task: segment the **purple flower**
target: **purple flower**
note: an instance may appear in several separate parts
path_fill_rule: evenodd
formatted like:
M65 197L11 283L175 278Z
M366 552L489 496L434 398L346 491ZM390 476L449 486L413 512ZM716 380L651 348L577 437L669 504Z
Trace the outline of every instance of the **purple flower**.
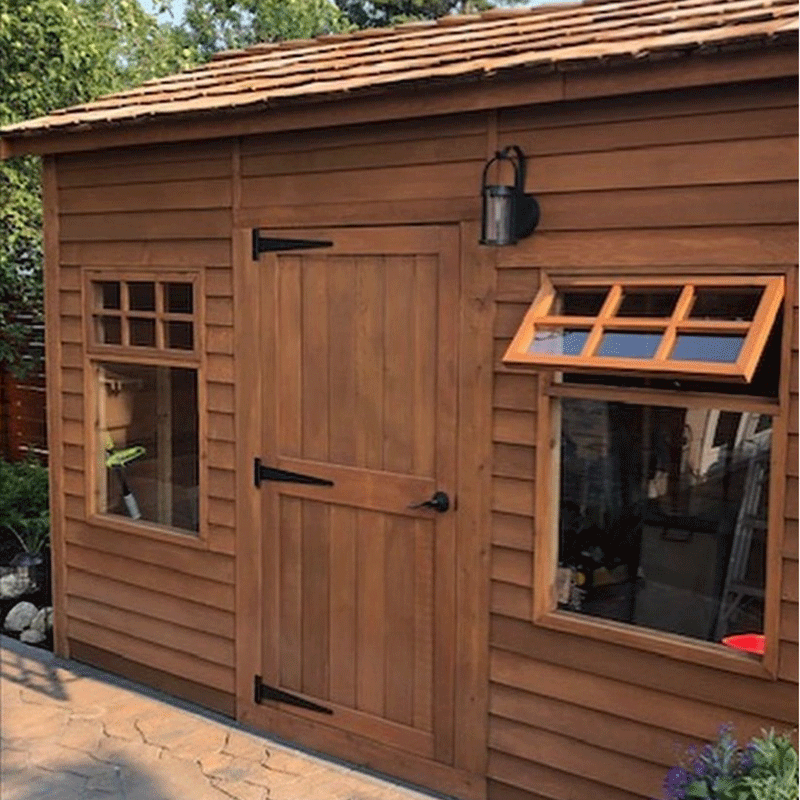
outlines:
M683 800L685 797L685 789L692 776L682 767L672 767L668 772L664 780L663 787L666 793L667 800Z
M704 760L698 757L692 764L692 769L697 777L703 777L707 772L707 766Z

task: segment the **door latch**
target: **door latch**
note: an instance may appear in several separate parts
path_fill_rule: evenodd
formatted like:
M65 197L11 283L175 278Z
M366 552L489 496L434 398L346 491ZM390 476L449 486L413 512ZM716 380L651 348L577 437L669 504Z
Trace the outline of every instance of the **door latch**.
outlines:
M436 491L430 499L417 503L409 504L408 508L411 509L428 508L436 511L440 513L446 512L450 507L450 503L448 495L442 491Z

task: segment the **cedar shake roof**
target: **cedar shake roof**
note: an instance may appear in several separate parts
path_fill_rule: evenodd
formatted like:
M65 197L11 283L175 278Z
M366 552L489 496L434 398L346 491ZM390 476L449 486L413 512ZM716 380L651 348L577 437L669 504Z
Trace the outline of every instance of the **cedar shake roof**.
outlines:
M221 53L207 64L81 105L53 112L44 117L7 126L0 134L9 138L88 130L154 120L176 119L232 111L251 112L291 102L311 103L370 93L481 80L528 71L536 73L593 68L726 50L762 48L797 41L798 5L794 0L588 0L581 3L553 4L518 10L497 9L477 15L449 16L430 22L255 46L244 50Z

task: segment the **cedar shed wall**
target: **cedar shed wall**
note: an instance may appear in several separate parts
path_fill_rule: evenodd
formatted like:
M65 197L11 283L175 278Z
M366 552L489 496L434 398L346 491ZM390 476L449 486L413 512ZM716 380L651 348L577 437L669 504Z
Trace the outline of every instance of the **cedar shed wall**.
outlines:
M795 271L797 255L797 84L772 83L654 96L500 112L499 142L516 142L529 156L529 183L540 194L542 225L526 243L498 251L494 393L490 660L489 795L495 800L587 798L617 800L657 796L667 767L675 764L676 747L713 735L720 724L731 720L741 734L757 733L764 724L782 730L796 726L798 665L797 647L798 503L797 456L798 376L796 284L792 304L791 416L785 503L778 681L750 677L531 625L531 613L537 407L535 379L504 368L500 360L536 291L541 270L575 269L620 274L726 269Z
M491 463L488 498L476 477L461 485L460 524L491 536L488 771L492 800L591 798L625 800L654 795L674 754L674 743L707 736L727 719L749 732L769 723L783 728L795 722L797 686L797 304L793 313L792 402L781 608L779 679L773 683L531 625L536 435L536 379L504 368L499 360L539 285L540 270L577 267L607 271L790 267L796 263L796 177L797 83L772 82L540 106L325 131L253 136L234 143L203 142L58 157L56 161L59 284L57 325L50 330L61 342L58 403L51 411L63 431L62 470L65 564L55 578L67 593L59 628L74 656L233 714L234 670L234 375L231 231L236 228L444 222L462 225L462 314L493 315L494 369L489 377L478 356L492 352L488 327L463 325L460 406L491 420L491 431L461 433L460 469L482 475L484 454ZM203 272L205 283L205 349L207 540L195 547L189 539L161 540L85 523L84 446L87 436L80 268L86 265L146 270L192 268ZM542 219L538 232L514 248L491 250L477 247L478 187L483 164L498 145L517 143L530 156L527 187L541 199Z
M206 142L57 157L56 167L59 250L58 328L61 342L60 373L47 379L60 382L59 407L62 441L65 564L57 577L66 595L60 632L68 637L70 656L105 667L227 713L233 714L234 654L233 337L231 254L231 146ZM91 436L90 412L84 400L85 372L82 311L82 268L88 267L153 273L181 269L201 272L204 285L205 352L201 356L200 407L208 406L200 430L206 429L206 471L208 536L204 542L182 533L158 538L86 522L85 447Z

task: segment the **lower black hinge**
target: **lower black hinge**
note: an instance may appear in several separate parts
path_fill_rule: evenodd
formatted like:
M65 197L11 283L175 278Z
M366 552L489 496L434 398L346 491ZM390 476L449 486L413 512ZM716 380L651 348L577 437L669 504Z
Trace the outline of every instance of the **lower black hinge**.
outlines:
M259 704L264 700L269 700L298 707L315 712L332 715L333 710L282 690L267 685L263 683L260 674L254 677L254 695L255 703Z
M325 240L317 240L295 239L264 237L260 235L260 229L254 228L252 231L252 256L254 261L258 260L261 253L320 248L332 247L333 242Z

